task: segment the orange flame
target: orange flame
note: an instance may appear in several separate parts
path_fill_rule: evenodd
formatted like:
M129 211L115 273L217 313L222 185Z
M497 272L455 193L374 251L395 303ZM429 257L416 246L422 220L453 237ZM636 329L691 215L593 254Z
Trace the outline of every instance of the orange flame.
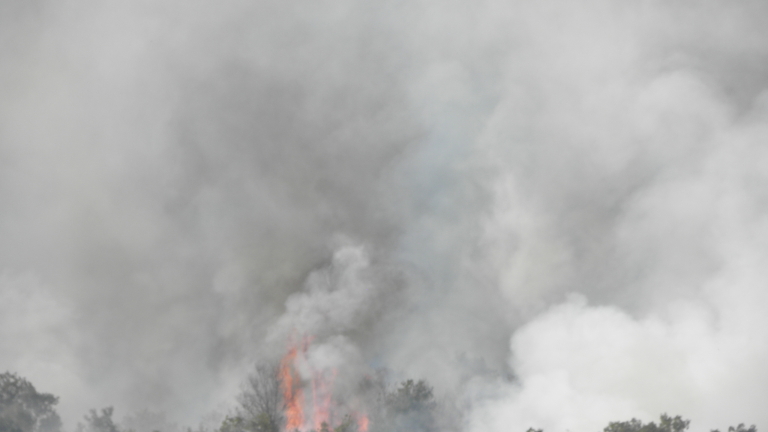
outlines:
M335 368L330 371L330 378L326 379L325 373L322 372L314 374L312 382L313 404L313 421L315 429L319 431L322 427L322 423L331 424L333 419L331 417L332 387L338 371Z
M369 419L367 415L365 414L358 414L356 417L359 432L366 432L368 431L369 423Z
M302 403L303 399L303 391L294 378L293 364L297 354L297 347L292 347L281 361L279 374L282 383L286 417L286 431L293 431L301 428L304 422Z
M333 387L337 374L337 369L313 370L311 381L311 418L305 418L305 399L303 387L306 382L302 383L301 377L296 372L296 359L304 359L312 338L306 336L302 342L302 346L300 350L298 344L291 346L280 362L279 375L282 385L286 419L285 432L292 432L298 431L305 432L310 430L321 431L324 424L332 429L334 425L336 410L350 412L345 409L334 406ZM351 415L358 427L358 432L367 432L369 423L368 416L354 412Z

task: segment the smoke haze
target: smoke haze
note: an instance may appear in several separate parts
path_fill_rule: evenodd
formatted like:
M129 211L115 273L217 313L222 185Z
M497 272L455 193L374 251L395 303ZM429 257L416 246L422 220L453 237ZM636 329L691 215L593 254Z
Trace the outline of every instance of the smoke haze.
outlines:
M254 361L282 356L290 339L312 334L316 339L306 359L317 368L340 367L356 378L384 366L404 377L426 377L438 393L456 396L465 414L464 430L497 432L542 427L548 432L598 430L611 420L654 419L663 411L691 418L694 432L739 423L768 425L768 324L767 311L768 205L768 6L759 1L448 1L176 1L9 1L0 5L0 370L17 371L43 391L58 395L65 426L71 429L89 408L114 405L119 416L145 409L165 410L173 422L192 425L232 404Z

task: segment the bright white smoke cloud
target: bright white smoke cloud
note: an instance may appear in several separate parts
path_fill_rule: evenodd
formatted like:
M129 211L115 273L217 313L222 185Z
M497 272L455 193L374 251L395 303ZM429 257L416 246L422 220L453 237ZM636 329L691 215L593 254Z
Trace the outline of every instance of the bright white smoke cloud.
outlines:
M61 398L60 409L69 428L90 408L115 404L118 414L149 408L167 411L173 420L191 424L231 400L255 359L278 356L291 332L312 333L319 341L310 358L319 364L390 368L403 376L426 377L440 392L453 394L467 406L465 430L490 432L542 427L549 431L587 431L634 416L649 420L664 412L690 417L696 430L742 422L766 424L766 293L766 181L768 10L760 1L560 1L402 2L304 1L128 1L105 4L87 0L7 2L0 6L0 294L0 369L14 370Z
M485 236L500 275L499 284L515 305L529 305L545 311L517 330L511 340L510 366L516 375L516 382L495 388L503 394L479 403L470 420L470 430L523 430L532 426L552 430L598 430L610 421L637 417L651 421L664 411L693 419L694 431L742 422L764 424L764 373L759 370L767 355L764 311L768 304L764 285L766 248L763 198L766 179L760 167L765 160L766 119L759 87L743 106L728 90L727 65L706 65L690 51L745 48L754 36L746 11L713 3L685 10L678 27L663 25L678 12L670 5L633 10L639 15L615 13L618 6L606 2L582 16L564 16L553 10L543 12L533 25L547 22L560 28L534 35L534 47L545 53L526 65L545 77L530 77L510 66L510 97L500 104L481 141L489 150L501 174L495 188L496 206L487 222ZM581 292L599 305L589 306L580 295L553 307L535 304L550 293ZM709 41L701 28L691 25L691 17L730 29ZM525 99L540 97L538 113ZM651 29L668 36L652 43ZM750 46L760 56L765 47Z

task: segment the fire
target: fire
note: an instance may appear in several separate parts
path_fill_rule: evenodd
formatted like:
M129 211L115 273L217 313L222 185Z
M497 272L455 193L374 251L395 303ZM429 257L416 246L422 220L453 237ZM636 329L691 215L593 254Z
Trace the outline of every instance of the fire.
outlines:
M350 410L336 405L339 403L333 397L333 388L338 372L335 368L320 370L310 370L311 380L305 380L297 373L296 366L306 359L306 354L311 338L303 338L302 343L291 346L280 362L279 373L284 401L286 422L285 428L286 432L298 432L321 431L324 423L331 430L339 425L334 423L340 422ZM366 415L353 412L352 415L347 415L346 419L353 418L358 427L358 432L367 432L369 421ZM307 402L305 395L304 388L306 384L311 385L311 397ZM311 411L306 410L305 405L311 402ZM306 415L311 412L309 419Z
M355 417L357 417L357 421L358 429L359 432L367 432L368 430L369 424L369 420L366 414L359 414Z
M313 410L313 421L315 430L318 431L322 429L322 423L332 424L331 412L332 392L332 387L338 371L334 368L327 374L322 372L314 374L312 381ZM328 378L326 375L330 375Z
M303 393L302 388L298 385L300 380L294 379L294 375L293 364L299 351L293 346L283 358L280 364L279 372L282 385L285 406L286 422L286 430L291 431L299 429L303 426L304 420L302 404L303 402Z

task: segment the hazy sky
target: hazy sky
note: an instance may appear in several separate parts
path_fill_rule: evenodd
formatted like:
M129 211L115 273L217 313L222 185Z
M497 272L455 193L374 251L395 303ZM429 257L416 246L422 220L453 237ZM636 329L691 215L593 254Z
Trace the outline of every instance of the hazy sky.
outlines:
M227 410L254 361L281 355L290 339L301 333L316 335L308 361L344 367L351 379L375 367L390 367L400 377L422 377L462 402L468 432L524 431L531 425L552 432L597 431L611 420L652 419L664 411L691 419L693 432L745 422L768 428L768 265L768 3L756 0L559 1L235 0L31 1L5 0L0 5L0 370L13 370L62 399L58 408L70 430L89 408L115 405L117 417L146 408L165 410L172 420L193 426L211 412Z

